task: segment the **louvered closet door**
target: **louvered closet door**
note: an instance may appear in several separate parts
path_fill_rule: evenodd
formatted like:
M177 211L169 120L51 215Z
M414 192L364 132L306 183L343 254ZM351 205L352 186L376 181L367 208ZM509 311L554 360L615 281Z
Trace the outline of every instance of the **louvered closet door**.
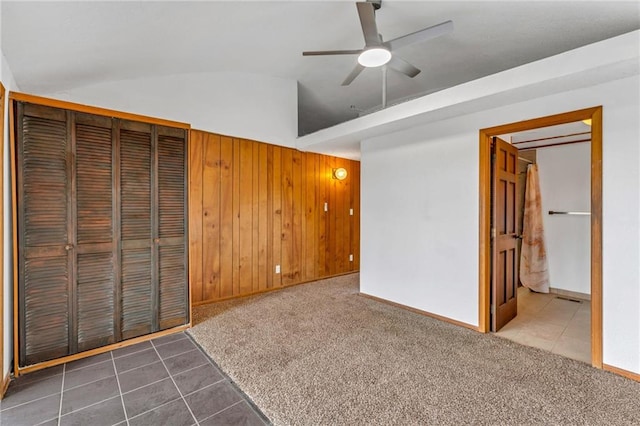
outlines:
M122 338L126 339L150 333L157 329L157 318L154 314L156 301L153 270L152 235L152 198L153 181L155 177L152 172L153 149L152 126L148 124L122 121L119 129L120 181L121 245L121 323Z
M70 203L71 183L69 172L71 153L70 134L66 111L58 109L18 103L17 140L18 155L17 168L19 266L19 303L20 365L27 365L67 355L70 351L71 338L69 325L72 313L71 293L73 252L69 238L72 224Z
M117 284L117 254L114 227L114 206L113 139L112 118L76 113L74 117L75 142L76 208L76 280L75 303L77 346L78 351L87 350L113 343L119 339L116 333L117 304L119 289Z
M157 158L158 176L157 180L158 196L158 231L157 238L159 297L159 329L165 329L188 323L188 304L186 232L186 181L185 177L186 165L186 136L184 130L164 127L157 127Z

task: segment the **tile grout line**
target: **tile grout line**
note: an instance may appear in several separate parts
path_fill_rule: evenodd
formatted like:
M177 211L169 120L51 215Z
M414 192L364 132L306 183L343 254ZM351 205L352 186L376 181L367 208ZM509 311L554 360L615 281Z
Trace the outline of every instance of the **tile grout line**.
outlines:
M154 344L151 340L151 344L160 359L168 374L177 391L178 391L184 403L185 404L196 423L194 423L198 426L199 426L199 424L198 420L191 409L191 408L184 397L181 391L177 385L166 365L164 361L157 350L156 346Z
M59 408L58 417L58 423L57 421L58 426L60 426L61 420L61 414L63 402L64 388L65 378L66 366L66 362L63 366L62 377L61 385L60 398Z
M95 380L68 388L67 391L74 390L87 385L93 384L100 381L109 379L113 376L107 376L105 377L99 378ZM75 371L77 370L74 370L71 372Z
M33 399L15 405L7 408L3 408L0 412L6 412L14 409L15 408L23 406L27 404L45 399L55 395L55 393L52 393L47 395Z
M197 366L189 368L189 369L181 371L176 373L176 375L179 375L184 373L189 372L196 369L210 364L207 359L207 361L206 362Z
M133 355L138 354L143 351L153 349L153 345L148 347L137 350L133 352L124 354L117 357L114 356L115 359L118 359L127 357ZM186 339L187 338L186 336L175 340L163 343L157 344L157 347L165 346L166 345ZM151 339L147 342L151 343ZM118 349L123 349L128 347L123 347L125 348L120 348ZM80 367L79 369L83 368L87 368L85 367ZM134 346L136 345L131 345Z
M243 397L243 399L239 401L238 401L223 409L207 417L202 420L203 422L225 411L231 408L244 402L246 402Z
M140 365L140 366L128 369L127 370L117 371L117 374L123 374L131 372L138 369L143 368L156 363L160 362L160 360L158 360L146 364Z
M64 414L60 417L65 417L82 411L95 406L101 404L105 402L119 397L120 396L116 395L90 404L80 408ZM123 423L126 421L124 420L119 423Z
M165 377L160 379L159 379L152 382L144 385L127 391L122 393L124 395L128 394L133 392L158 383L163 381L167 379L169 377Z
M158 351L154 351L159 355L159 359L158 361L154 361L137 367L131 368L127 370L119 371L119 374L123 374L132 371L161 361L162 358L160 357ZM193 348L195 349L189 349L189 350L172 355L169 357L166 359L170 359L187 353L197 349L198 348ZM124 358L129 355L121 357L115 359L120 359ZM149 348L145 350L150 350L154 348ZM141 352L136 352L139 353Z
M124 414L127 426L129 426L129 420L121 388L119 380L118 373L115 363L115 358L113 357L113 353L112 351L110 352L116 380L117 383Z

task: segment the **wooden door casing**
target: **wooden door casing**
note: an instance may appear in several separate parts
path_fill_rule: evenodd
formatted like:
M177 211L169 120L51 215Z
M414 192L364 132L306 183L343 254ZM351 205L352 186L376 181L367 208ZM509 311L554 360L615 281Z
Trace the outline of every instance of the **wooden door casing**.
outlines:
M493 248L492 289L492 331L497 331L517 315L518 255L517 251L518 223L518 212L516 204L517 196L517 164L518 152L517 148L507 142L495 137L493 141L493 180L492 184L493 202L493 217L492 244Z

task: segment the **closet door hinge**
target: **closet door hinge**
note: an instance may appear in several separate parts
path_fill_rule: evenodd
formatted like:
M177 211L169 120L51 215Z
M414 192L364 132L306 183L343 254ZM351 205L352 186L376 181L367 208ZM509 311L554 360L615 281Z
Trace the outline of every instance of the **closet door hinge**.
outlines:
M491 238L496 238L496 228L491 228Z
M495 305L491 305L490 308L490 312L492 315L495 314Z

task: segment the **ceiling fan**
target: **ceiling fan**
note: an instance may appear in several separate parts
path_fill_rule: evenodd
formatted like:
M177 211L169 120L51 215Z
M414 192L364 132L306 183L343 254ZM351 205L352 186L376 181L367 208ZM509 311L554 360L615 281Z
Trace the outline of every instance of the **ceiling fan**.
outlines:
M361 2L356 3L357 8L365 41L364 49L354 50L312 51L304 51L302 56L337 55L358 55L358 62L353 70L343 82L341 86L347 86L367 67L379 67L385 65L394 70L404 74L412 78L419 74L420 70L395 54L396 50L412 44L425 41L453 31L453 24L450 20L388 41L384 41L378 31L375 19L375 11L381 7L381 0Z

